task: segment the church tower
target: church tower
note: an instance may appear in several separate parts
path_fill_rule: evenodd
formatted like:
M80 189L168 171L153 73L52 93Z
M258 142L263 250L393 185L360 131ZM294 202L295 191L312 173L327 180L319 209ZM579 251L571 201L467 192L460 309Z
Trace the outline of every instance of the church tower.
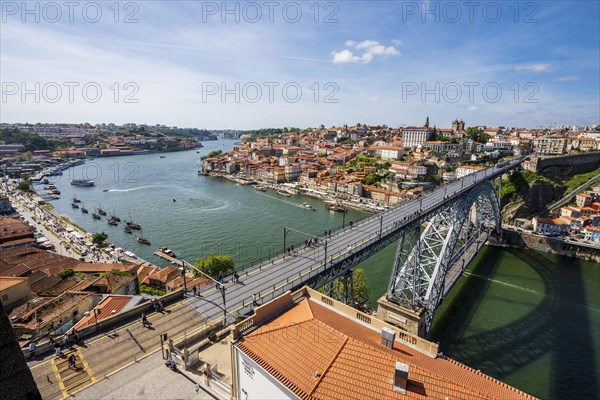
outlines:
M427 116L426 121L424 126L427 127L429 127L429 116Z

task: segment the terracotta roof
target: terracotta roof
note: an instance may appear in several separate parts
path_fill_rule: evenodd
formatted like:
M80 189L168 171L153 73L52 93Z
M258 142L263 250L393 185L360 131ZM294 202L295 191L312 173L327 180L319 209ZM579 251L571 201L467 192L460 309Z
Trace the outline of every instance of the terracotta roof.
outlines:
M80 261L31 246L10 249L0 252L0 274L4 275L4 271L19 264L25 264L34 271L40 269L49 269L57 272L67 268L71 268L80 263Z
M0 277L0 291L5 290L9 288L23 283L28 281L28 278L10 277Z
M137 266L133 264L115 263L78 263L73 269L78 272L88 272L93 273L98 272L108 272L113 269L126 272L134 270Z
M134 296L116 295L108 295L96 307L96 316L94 316L94 312L90 311L88 315L83 317L73 328L78 330L96 322L96 317L98 321L113 315L111 311L115 310L115 313L119 313L131 300Z
M382 346L380 333L321 305L310 299L303 299L279 316L241 338L235 345L298 396L303 399L499 399L535 399L529 395L460 363L442 357L432 358L395 341L392 350ZM394 392L392 386L395 364L398 360L409 365L407 393Z

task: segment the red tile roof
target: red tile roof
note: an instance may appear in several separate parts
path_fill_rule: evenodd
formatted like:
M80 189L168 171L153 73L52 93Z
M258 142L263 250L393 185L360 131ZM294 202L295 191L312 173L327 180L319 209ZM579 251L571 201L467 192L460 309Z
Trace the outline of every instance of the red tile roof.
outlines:
M432 358L396 341L391 349L382 346L380 333L319 304L311 299L304 299L274 319L241 338L236 346L298 396L304 399L535 399L529 395L473 369L454 361L442 357ZM395 365L398 360L409 365L407 393L394 392L392 387Z
M92 311L78 322L74 327L74 329L78 330L95 323L97 318L98 321L113 315L112 311L115 310L115 314L120 312L131 300L133 296L110 295L104 298L96 307L96 316L94 316L94 312Z

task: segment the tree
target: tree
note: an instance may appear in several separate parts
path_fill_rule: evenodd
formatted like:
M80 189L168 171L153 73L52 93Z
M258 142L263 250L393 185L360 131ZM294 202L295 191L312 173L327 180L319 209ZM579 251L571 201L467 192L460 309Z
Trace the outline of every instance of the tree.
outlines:
M368 292L366 279L364 275L364 269L354 269L353 272L353 288L354 296L355 300L362 302L368 299ZM343 281L338 280L339 288L339 293L343 293L344 289Z
M24 180L20 182L19 182L17 186L17 189L23 191L27 191L27 192L32 190L30 182Z
M100 247L102 247L105 243L106 239L107 241L108 235L104 232L100 232L92 235L92 243Z
M69 268L65 269L64 269L59 272L58 275L61 279L65 279L74 275L75 273L75 271L73 269Z
M220 150L214 150L216 151L211 151L207 156L207 158L210 158L218 156L222 154L222 151Z
M221 271L226 275L234 272L234 260L231 256L227 255L217 255L210 253L207 258L199 259L196 260L195 267L204 273L209 276L216 277ZM196 277L201 275L196 271L194 273Z

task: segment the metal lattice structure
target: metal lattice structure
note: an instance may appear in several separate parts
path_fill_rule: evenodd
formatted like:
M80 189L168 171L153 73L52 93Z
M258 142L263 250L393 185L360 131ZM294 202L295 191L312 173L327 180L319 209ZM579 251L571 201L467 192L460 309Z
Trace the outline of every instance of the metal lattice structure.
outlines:
M387 296L388 300L401 306L414 310L425 309L425 329L429 330L435 312L445 294L450 290L456 279L464 269L470 260L467 256L473 256L485 241L492 230L500 231L500 209L492 183L485 181L477 185L461 196L448 202L433 215L424 229L419 225L414 226L399 238L394 267Z

